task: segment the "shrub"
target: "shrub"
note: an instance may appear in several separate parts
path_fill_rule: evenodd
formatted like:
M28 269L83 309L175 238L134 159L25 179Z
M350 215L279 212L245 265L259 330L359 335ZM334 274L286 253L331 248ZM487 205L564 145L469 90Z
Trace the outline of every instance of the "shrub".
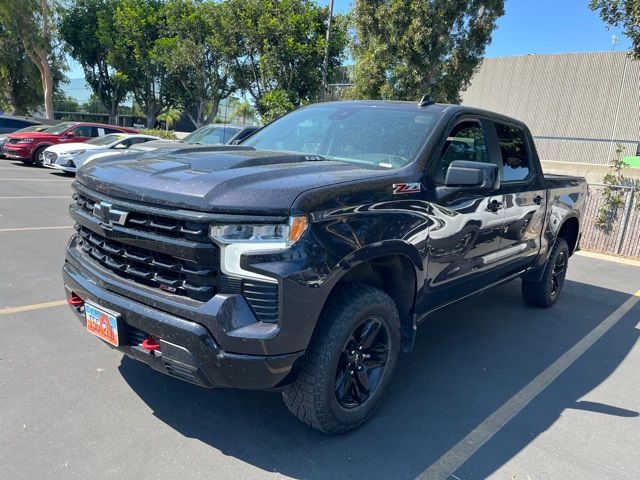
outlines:
M143 129L139 131L142 134L156 136L168 140L177 140L177 138L174 131L168 131L160 129Z

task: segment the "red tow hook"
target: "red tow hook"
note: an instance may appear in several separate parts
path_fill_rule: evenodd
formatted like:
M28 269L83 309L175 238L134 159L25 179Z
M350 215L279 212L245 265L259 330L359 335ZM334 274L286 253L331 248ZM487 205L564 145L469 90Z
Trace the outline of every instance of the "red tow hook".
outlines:
M144 340L142 341L141 346L146 350L153 353L153 352L160 351L161 346L160 345L157 341L157 340L150 336Z
M84 306L84 300L76 294L73 291L69 297L68 297L67 301L70 306L78 309Z

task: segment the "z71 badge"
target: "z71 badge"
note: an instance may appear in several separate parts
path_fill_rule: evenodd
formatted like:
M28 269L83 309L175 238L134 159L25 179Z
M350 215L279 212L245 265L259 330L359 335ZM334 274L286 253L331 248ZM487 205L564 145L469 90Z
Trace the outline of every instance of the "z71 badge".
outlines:
M421 183L399 183L392 185L393 189L393 195L417 193L421 191Z

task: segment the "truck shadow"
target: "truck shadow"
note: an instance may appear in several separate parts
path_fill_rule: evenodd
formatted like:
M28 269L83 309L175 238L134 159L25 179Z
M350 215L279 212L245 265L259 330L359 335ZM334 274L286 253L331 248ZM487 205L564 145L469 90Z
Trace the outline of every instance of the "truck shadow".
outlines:
M124 357L119 370L130 386L153 411L155 416L185 436L198 439L225 454L265 470L297 478L342 478L352 475L362 478L415 478L607 317L628 298L628 294L571 281L566 282L563 297L553 309L539 310L525 306L520 299L520 282L516 281L465 301L432 316L420 330L414 352L403 356L385 401L371 421L355 432L337 437L328 437L305 427L289 414L277 393L268 393L221 390L210 391L166 377L133 360ZM595 415L638 416L637 412L580 399L610 376L629 351L640 333L636 328L639 316L629 312L580 358L457 470L484 479L504 464L554 423L565 409L589 410Z

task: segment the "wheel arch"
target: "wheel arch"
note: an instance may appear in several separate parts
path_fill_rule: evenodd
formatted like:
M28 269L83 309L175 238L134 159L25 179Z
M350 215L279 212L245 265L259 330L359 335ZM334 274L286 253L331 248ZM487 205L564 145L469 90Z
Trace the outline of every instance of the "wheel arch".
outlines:
M34 162L36 161L36 154L41 151L49 147L55 145L51 143L48 144L39 144L35 146L33 150L31 155Z
M561 226L556 237L557 238L564 238L568 245L569 249L569 255L571 256L576 250L578 246L579 235L580 231L580 225L578 217L575 215L573 215L566 217Z
M322 311L326 309L336 291L347 283L359 283L368 285L381 290L391 297L398 309L401 323L402 345L402 351L408 351L412 349L415 336L416 322L415 309L419 288L419 281L424 278L422 262L416 248L408 244L414 251L406 249L389 251L388 244L385 249L380 249L373 255L371 251L365 256L360 251L353 255L353 259L344 261L339 276L333 279L332 284L323 304Z

